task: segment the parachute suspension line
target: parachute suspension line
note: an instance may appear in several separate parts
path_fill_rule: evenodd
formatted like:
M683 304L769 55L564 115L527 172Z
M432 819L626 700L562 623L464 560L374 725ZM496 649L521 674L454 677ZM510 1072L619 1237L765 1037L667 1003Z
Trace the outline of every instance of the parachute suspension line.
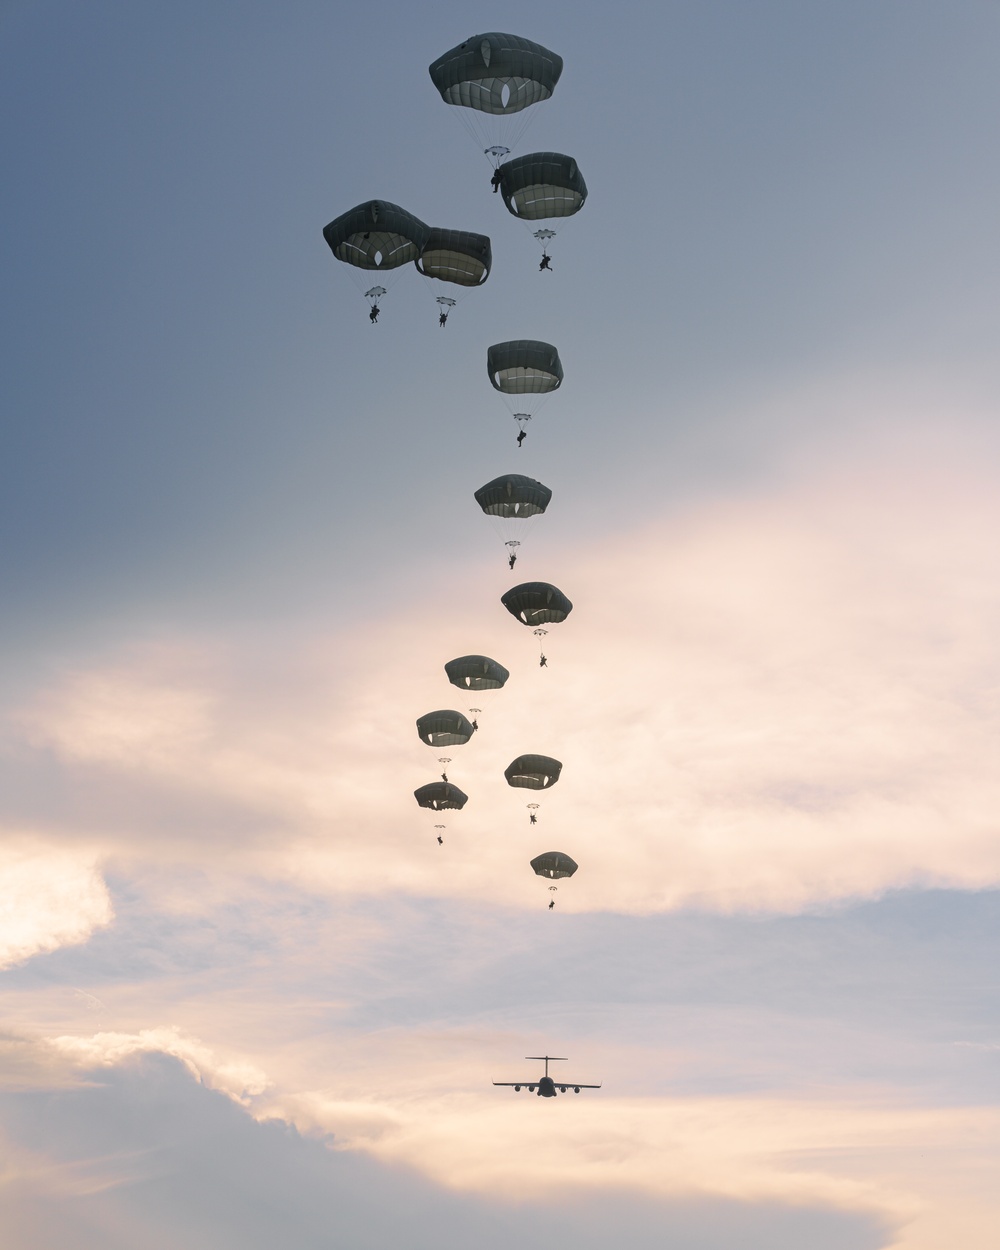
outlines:
M538 106L546 101L537 101L532 105L512 114L494 114L460 106L449 106L449 112L456 114L458 119L476 146L495 169L519 146L532 123Z
M538 392L510 393L498 392L500 398L514 417L519 422L522 418L529 421L560 388L556 387L551 390ZM529 413L516 411L517 405L531 406L533 412Z
M406 266L403 266L381 273L352 266L345 266L352 282L368 302L370 314L374 310L381 311L383 300L398 280ZM372 285L373 279L377 276L380 281ZM370 317L373 323L377 320L377 312L375 317Z
M501 115L487 114L460 106L454 110L467 133L495 171L511 152L510 140L506 132L510 129L509 120Z
M535 119L536 112L539 105L546 101L539 101L533 105L516 113L506 116L501 127L502 132L500 142L510 149L518 148Z

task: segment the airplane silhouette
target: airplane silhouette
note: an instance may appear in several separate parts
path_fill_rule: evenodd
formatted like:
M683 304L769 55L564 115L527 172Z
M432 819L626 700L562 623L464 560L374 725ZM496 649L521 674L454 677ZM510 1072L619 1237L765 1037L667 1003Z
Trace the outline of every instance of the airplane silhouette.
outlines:
M539 1097L555 1097L558 1092L566 1093L568 1089L572 1089L574 1093L579 1093L581 1089L599 1089L601 1085L584 1084L570 1081L555 1081L548 1073L548 1063L555 1061L566 1061L566 1057L553 1057L547 1056L528 1056L527 1059L544 1060L545 1064L545 1071L543 1076L534 1081L508 1082L493 1082L494 1086L513 1087L516 1092L524 1086L528 1092L536 1092Z

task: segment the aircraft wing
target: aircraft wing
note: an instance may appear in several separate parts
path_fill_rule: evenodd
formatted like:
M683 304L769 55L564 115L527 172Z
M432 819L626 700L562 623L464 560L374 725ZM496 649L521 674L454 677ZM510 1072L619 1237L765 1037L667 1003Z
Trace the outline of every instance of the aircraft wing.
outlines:
M553 1083L557 1089L600 1089L602 1085L585 1084L569 1080L563 1081L553 1079ZM515 1082L492 1082L493 1086L518 1087L538 1086L539 1079L530 1080L523 1080Z

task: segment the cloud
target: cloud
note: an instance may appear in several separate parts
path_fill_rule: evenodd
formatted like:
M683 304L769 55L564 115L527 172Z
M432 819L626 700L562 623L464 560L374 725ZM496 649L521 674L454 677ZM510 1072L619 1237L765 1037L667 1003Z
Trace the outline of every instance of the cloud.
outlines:
M53 1050L79 1068L111 1067L121 1064L133 1056L153 1053L171 1056L182 1062L189 1072L208 1087L222 1092L235 1101L246 1104L254 1096L259 1096L267 1089L268 1080L260 1070L246 1061L219 1061L211 1049L197 1039L186 1037L174 1026L140 1030L137 1034L111 1033L98 1033L92 1036L61 1036L51 1039L49 1044Z
M192 1081L190 1073L168 1058L147 1054L104 1072L87 1086L70 1091L0 1096L0 1113L21 1166L7 1171L0 1189L0 1217L12 1250L38 1250L56 1244L72 1244L76 1250L131 1250L136 1244L159 1250L179 1244L209 1244L220 1249L263 1250L293 1238L305 1250L339 1244L374 1247L403 1241L418 1248L481 1245L490 1250L516 1242L531 1249L570 1241L586 1250L620 1238L641 1249L668 1243L687 1250L721 1250L737 1239L750 1250L779 1250L807 1244L819 1250L874 1250L886 1244L886 1221L867 1207L856 1211L821 1203L743 1202L704 1195L668 1200L630 1190L585 1188L575 1183L535 1187L512 1204L497 1195L461 1193L422 1178L404 1167L344 1151L334 1152L277 1122L254 1123L238 1106Z
M173 932L139 899L88 949L61 953L41 970L17 970L36 1017L49 1020L28 1089L76 1082L129 1091L106 1106L95 1096L70 1122L51 1109L45 1141L24 1132L14 1111L12 1156L57 1187L45 1208L65 1215L61 1186L82 1187L118 1218L128 1206L132 1239L142 1245L142 1220L176 1233L157 1186L182 1184L189 1136L216 1132L188 1107L187 1084L161 1089L159 1054L173 1056L204 1092L215 1091L280 1139L321 1139L352 1165L367 1158L400 1210L406 1193L395 1188L404 1173L473 1204L467 1234L498 1212L526 1220L556 1204L560 1222L590 1194L589 1215L605 1232L631 1203L652 1227L700 1250L723 1242L742 1212L753 1239L821 1245L837 1227L847 1244L886 1245L885 1227L901 1228L894 1246L934 1250L950 1225L976 1245L996 1219L993 1179L1000 1154L1000 1122L990 1100L990 1058L954 1062L955 1015L977 1020L996 901L953 896L948 912L874 904L849 914L767 920L716 916L568 916L547 944L550 917L386 899L380 905L382 932L364 923L365 903L355 903L362 943L339 942L356 921L338 906L306 907L288 891L285 918L265 912L259 929L244 931L258 906L171 918ZM487 1085L537 1068L519 1057L547 1050L556 1038L569 1076L606 1082L604 1090L549 1102ZM153 1117L141 1143L126 1134L87 1142L93 1162L69 1164L54 1143L73 1140L95 1116L119 1117L115 1106ZM93 1033L88 1011L62 989L61 1011L73 1026L55 1020L60 973L97 990L115 1026ZM236 1202L233 1175L213 1175L200 1146L191 1148L204 1181ZM140 979L125 959L137 946L151 952ZM194 1191L170 1191L205 1218ZM446 1211L426 1226L431 1231L455 1223ZM283 1176L283 1164L271 1157L260 1171ZM958 1068L979 1070L975 1082L956 1080ZM922 945L910 928L927 925Z
M0 1102L29 1158L66 1155L66 1143L84 1139L94 1163L74 1169L71 1186L102 1193L164 1171L162 1155L174 1151L169 1168L190 1166L189 1142L205 1130L186 1080L224 1096L272 1134L279 1123L335 1149L351 1170L386 1171L382 1191L399 1176L425 1177L425 1184L510 1213L559 1205L566 1213L589 1193L599 1223L624 1202L647 1212L644 1235L687 1210L700 1212L685 1235L702 1228L692 1246L713 1246L719 1212L744 1210L751 1222L775 1218L775 1244L783 1244L779 1211L817 1222L819 1239L836 1212L844 1221L903 1230L891 1244L909 1250L934 1250L942 1229L952 1225L976 1243L995 1218L991 1181L1000 1152L1000 1114L995 1107L919 1105L888 1087L813 1084L797 1094L767 1093L615 1096L613 1079L600 1094L561 1097L551 1104L510 1090L482 1090L482 1055L491 1038L473 1031L389 1030L373 1034L318 1038L295 1061L271 1045L272 1072L172 1027L127 1034L65 1035L34 1045L63 1088L70 1070L91 1089L78 1097L90 1107L77 1129L59 1130L59 1111L46 1120L48 1139L22 1128L36 1117ZM118 1111L94 1141L82 1128L107 1093L122 1090L123 1105L152 1116L147 1147L114 1135ZM661 1045L643 1061L670 1066L682 1057ZM159 1222L158 1203L142 1200L143 1218ZM186 1074L182 1081L170 1075L167 1058L176 1059ZM169 1124L157 1123L161 1103L173 1107ZM327 1088L302 1085L312 1075L332 1082ZM514 1077L537 1065L515 1064ZM865 1246L889 1245L874 1234Z
M96 852L49 845L26 836L10 839L0 849L0 968L11 966L40 953L87 941L95 930L110 923L113 916L110 896L96 864Z
M417 598L363 628L331 636L291 624L280 642L179 639L68 674L21 709L14 731L59 760L74 784L85 789L108 856L122 865L237 862L243 870L331 894L394 890L424 895L475 896L535 908L547 894L525 865L541 849L566 849L582 865L576 877L559 888L559 908L645 912L691 905L726 910L792 910L916 883L982 887L1000 880L1000 846L996 832L1000 604L1000 501L988 477L955 450L813 467L812 480L761 496L697 505L590 547L524 557L524 577L554 576L578 606L545 640L551 666L538 670L530 636L497 605L504 569L456 571L457 599ZM481 732L466 748L453 748L450 774L473 797L460 817L448 816L445 848L435 846L431 825L442 819L416 810L410 791L438 772L437 753L419 745L412 724L421 711L472 702L445 682L440 666L465 650L493 654L513 670L508 687L484 706ZM524 750L554 754L566 764L558 787L541 796L540 825L527 826L524 792L505 787L501 769Z

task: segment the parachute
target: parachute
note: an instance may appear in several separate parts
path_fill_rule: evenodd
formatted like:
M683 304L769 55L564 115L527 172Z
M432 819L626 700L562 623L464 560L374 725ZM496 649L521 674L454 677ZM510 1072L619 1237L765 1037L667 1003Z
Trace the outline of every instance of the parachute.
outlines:
M466 289L456 295L463 299L469 289L482 285L489 278L492 262L492 250L489 236L463 231L431 228L426 242L414 265L426 279L451 283ZM439 326L444 327L457 299L445 296L437 296Z
M491 658L479 655L467 655L451 660L445 664L445 670L450 682L459 689L475 693L481 697L480 701L486 703L504 686L509 677L509 671ZM482 712L482 707L469 707L468 711L472 719L471 724L474 731L480 727L478 719Z
M438 318L440 327L444 327L453 308L455 307L457 300L453 298L443 296L439 296L435 298L439 308Z
M323 236L335 257L350 267L348 271L359 287L368 286L368 277L364 271L389 272L418 259L428 237L429 229L422 221L397 205L384 201L372 200L346 212L329 223L323 230ZM375 286L364 292L372 305L372 321L377 321L379 297L386 293L385 287ZM355 277L354 270L363 271Z
M503 687L509 677L509 671L497 662L488 657L477 655L467 655L451 660L445 664L445 671L451 683L460 689L480 691L498 689Z
M542 755L527 754L516 758L503 772L509 786L517 788L526 788L534 790L548 789L558 781L561 773L562 764L558 760Z
M534 340L515 340L492 345L488 348L487 367L491 383L496 390L504 394L517 396L547 394L557 389L561 385L564 375L557 349L550 344Z
M367 289L364 293L365 297L369 300L370 307L373 309L377 308L379 299L387 293L387 288L377 285Z
M578 870L578 864L569 856L562 852L556 851L550 851L536 857L529 862L536 875L550 879L559 879L571 877Z
M336 258L350 265L367 270L392 270L418 258L430 232L424 223L401 207L384 201L372 200L344 213L326 226L323 231L324 238Z
M545 511L551 499L552 491L537 480L518 474L509 474L495 478L475 492L475 499L485 514L505 519L525 519Z
M450 709L430 712L418 718L416 724L418 735L425 744L434 747L441 747L465 744L470 740L474 732L473 726L462 713Z
M518 585L507 591L501 598L504 607L523 624L533 627L545 624L562 622L572 612L573 604L557 587L543 582L532 582Z
M432 82L445 102L460 107L459 115L477 144L496 166L523 134L528 122L522 113L531 106L551 97L562 71L562 58L539 44L518 36L497 32L473 36L443 54L428 67Z
M452 783L438 781L420 787L413 792L419 806L433 811L450 810L461 810L468 800L468 796Z
M582 208L587 196L586 184L574 158L556 152L539 152L516 158L499 165L500 193L509 212L520 219L528 221L567 217L576 213Z
M524 427L551 392L559 388L563 380L563 368L556 348L550 344L535 340L516 340L491 345L487 353L487 367L491 385L499 392L521 428L517 441L520 447L526 432Z
M525 223L528 228L540 221L552 218L566 218L575 214L582 208L587 196L586 184L574 158L556 152L539 152L520 157L500 165L497 172L500 193L509 212ZM540 269L551 269L548 248L556 233L552 228L533 229L533 237L541 244L543 258Z
M465 231L430 228L415 264L419 272L426 276L468 287L478 286L485 282L489 275L492 263L491 243L488 236Z
M519 474L508 474L492 480L475 492L476 501L502 538L508 550L508 562L512 569L517 557L517 549L522 543L513 536L523 532L523 522L545 511L551 499L551 490L536 480Z
M541 255L545 256L549 255L549 241L555 238L555 230L532 230L531 235L532 239L537 239L541 245ZM551 265L539 265L539 269L551 269Z
M551 851L536 857L530 861L530 865L537 876L547 879L561 879L570 877L574 874L578 867L575 861L563 852ZM553 893L558 891L558 886L549 884L548 890ZM550 912L555 906L555 900L551 899L548 905Z

